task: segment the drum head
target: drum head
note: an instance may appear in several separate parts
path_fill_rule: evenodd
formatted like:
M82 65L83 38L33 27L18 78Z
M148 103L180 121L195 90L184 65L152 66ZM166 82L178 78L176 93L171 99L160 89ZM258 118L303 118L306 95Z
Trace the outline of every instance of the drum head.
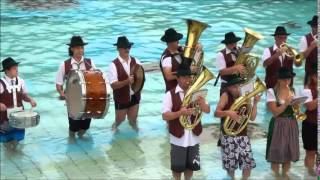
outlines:
M85 91L85 87L86 88L82 71L71 71L68 78L66 85L66 94L65 92L68 112L69 116L75 119L80 119L82 116L84 111L85 105L84 106L85 101L84 101L86 89Z
M134 82L131 86L132 90L136 93L141 91L144 85L145 79L145 75L143 67L140 65L136 64L133 71L134 78Z

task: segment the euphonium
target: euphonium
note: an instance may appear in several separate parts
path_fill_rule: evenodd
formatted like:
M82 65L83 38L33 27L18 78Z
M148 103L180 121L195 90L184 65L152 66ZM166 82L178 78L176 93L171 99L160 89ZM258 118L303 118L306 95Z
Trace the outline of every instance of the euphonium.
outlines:
M197 126L197 125L200 121L202 116L202 112L197 103L191 102L193 93L194 93L201 89L200 88L210 80L214 78L214 75L205 67L203 67L203 69L201 73L199 74L197 78L194 82L188 89L183 99L182 103L182 107L195 108L196 108L196 110L194 114L190 116L180 116L179 120L182 126L186 129L192 129Z
M301 67L304 58L305 58L303 54L304 53L297 53L297 51L293 48L288 45L289 44L283 43L280 45L280 49L284 48L288 48L287 49L285 53L285 55L289 57L293 57L295 66L299 67L300 65Z
M263 82L258 78L257 78L254 84L254 88L252 92L246 94L236 99L230 108L230 110L238 112L238 114L240 118L239 122L235 120L232 120L229 116L225 118L223 125L224 132L228 135L233 136L235 136L241 132L242 132L245 127L246 127L249 120L251 118L252 112L251 98L261 93L267 89Z
M245 38L239 53L237 60L236 60L235 64L242 64L245 68L246 70L244 75L241 76L247 79L245 80L247 81L251 80L254 76L255 75L255 71L259 63L259 58L251 55L248 53L250 52L257 41L263 38L264 37L260 34L250 29L246 28L244 28L245 34Z

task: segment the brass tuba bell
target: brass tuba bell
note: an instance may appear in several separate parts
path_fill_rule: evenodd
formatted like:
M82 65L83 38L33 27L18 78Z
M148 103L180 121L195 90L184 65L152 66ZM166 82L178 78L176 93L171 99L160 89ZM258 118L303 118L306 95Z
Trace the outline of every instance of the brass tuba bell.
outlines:
M236 60L235 64L242 64L245 68L245 73L242 77L246 79L246 82L250 81L254 76L255 75L255 71L259 63L259 57L256 57L249 54L253 47L257 41L262 39L263 37L262 35L248 28L244 28L245 33L245 37L237 59Z
M202 32L208 27L210 27L211 26L207 24L202 22L190 19L187 19L186 21L188 28L188 30L187 37L183 54L184 57L189 59L193 59L195 54L195 48L198 42Z
M243 130L247 125L250 118L251 118L252 112L251 98L261 93L267 89L264 83L258 78L257 78L254 84L254 88L252 92L246 94L236 99L230 108L230 110L238 112L238 114L240 117L240 122L235 121L237 120L232 120L229 116L225 118L223 125L224 132L228 135L231 136L235 136L241 132L243 131Z

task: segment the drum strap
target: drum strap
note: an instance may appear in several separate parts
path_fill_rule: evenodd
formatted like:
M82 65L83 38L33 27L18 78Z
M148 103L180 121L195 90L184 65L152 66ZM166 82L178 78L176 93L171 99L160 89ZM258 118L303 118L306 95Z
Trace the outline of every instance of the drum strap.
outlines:
M6 88L9 93L13 93L13 98L14 108L18 107L17 106L17 92L18 90L21 91L21 87L22 88L20 84L19 83L18 78L17 76L16 80L11 80L11 82L9 82L4 78L0 79L5 83L6 87Z

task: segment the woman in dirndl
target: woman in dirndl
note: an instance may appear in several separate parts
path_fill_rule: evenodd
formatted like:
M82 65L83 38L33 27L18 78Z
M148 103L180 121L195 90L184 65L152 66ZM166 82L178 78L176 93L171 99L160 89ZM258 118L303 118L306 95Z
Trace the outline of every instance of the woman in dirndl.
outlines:
M277 83L274 88L269 88L267 92L267 105L270 112L272 112L273 116L271 119L269 126L267 142L266 157L267 161L271 163L271 168L277 178L280 176L279 170L281 165L282 168L282 177L288 177L287 173L289 171L291 162L295 162L299 160L299 133L297 121L294 115L293 106L291 102L294 96L294 89L290 86L291 80L295 75L292 71L283 67L279 69L277 79Z

